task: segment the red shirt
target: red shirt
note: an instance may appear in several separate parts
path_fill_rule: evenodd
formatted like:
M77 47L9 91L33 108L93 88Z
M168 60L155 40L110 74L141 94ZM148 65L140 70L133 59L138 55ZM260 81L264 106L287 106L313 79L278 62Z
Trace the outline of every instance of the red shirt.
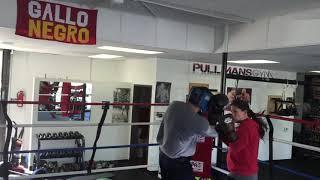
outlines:
M258 157L259 141L260 137L259 132L259 125L254 120L250 119L245 119L236 130L237 136L238 136L238 140L232 143L229 143L229 148L227 156L227 166L229 171L236 174L247 176L256 174L258 171Z

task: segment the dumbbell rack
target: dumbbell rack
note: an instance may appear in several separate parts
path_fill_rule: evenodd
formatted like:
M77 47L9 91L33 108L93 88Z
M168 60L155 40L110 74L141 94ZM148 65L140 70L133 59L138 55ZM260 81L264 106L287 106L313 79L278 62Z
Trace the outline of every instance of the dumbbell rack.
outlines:
M84 154L84 150L72 151L73 153L74 154L66 153L71 151L65 151L61 150L60 152L59 150L59 156L55 155L57 156L53 155L48 157L42 157L42 153L37 152L36 155L36 169L39 168L40 168L40 160L50 159L69 158L76 158L75 163L77 163L83 167L84 167L84 161L83 163ZM38 148L36 149L40 150L41 148L41 142L44 141L59 141L63 140L67 141L70 140L74 140L75 142L76 147L82 148L80 147L85 147L85 144L84 137L76 137L50 138L42 138L40 139L37 135L38 143Z

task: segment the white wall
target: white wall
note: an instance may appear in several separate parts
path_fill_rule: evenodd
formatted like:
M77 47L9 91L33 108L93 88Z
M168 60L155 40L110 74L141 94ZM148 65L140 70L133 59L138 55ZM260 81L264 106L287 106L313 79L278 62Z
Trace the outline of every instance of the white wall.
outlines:
M121 61L113 60L110 61L101 59L93 59L95 60L91 60L91 70L90 75L91 75L89 79L93 81L104 82L108 81L111 82L124 82L123 79L123 75L121 71L120 70L122 65L125 61L126 60Z
M290 13L282 16L268 17L263 18L259 19L252 23L230 25L228 51L231 52L266 49L283 48L300 46L317 45L320 43L320 39L318 35L318 31L320 30L320 21L317 17L320 11L320 7L308 10L302 10L294 13ZM223 51L222 47L219 48L218 53Z
M38 100L37 96L38 88L38 82L46 77L49 80L58 80L92 82L93 86L93 92L92 101L97 102L104 100L108 100L113 101L113 90L118 87L132 88L134 84L141 84L152 85L155 74L155 59L138 60L103 60L65 56L46 54L19 52L15 52L12 56L11 76L10 93L9 97L14 98L18 90L25 90L26 100ZM25 132L23 149L36 149L36 143L35 134L42 132L69 131L76 130L85 135L86 141L86 146L92 146L96 131L96 127L84 128L60 128L56 129L48 128L43 128L39 129L33 128L32 132L27 128ZM104 127L98 146L130 144L130 127ZM25 105L21 108L11 105L9 108L10 117L18 123L23 124L37 123L37 113L32 114L33 110L30 105ZM129 148L122 149L97 150L96 160L116 160L129 158ZM102 112L101 107L93 107L92 112L91 123L97 123L100 119ZM111 117L112 107L108 114L106 122L111 122ZM58 145L45 143L43 148L47 148ZM86 153L86 160L92 154L88 150ZM84 122L61 122L64 123L86 123ZM58 147L71 146L67 143ZM131 112L130 117L129 121L131 121Z
M214 89L219 89L220 85L220 76L210 76L192 73L190 68L191 62L183 61L179 60L165 59L157 59L157 71L156 81L172 82L171 89L170 100L171 102L177 100L181 101L185 101L189 90L189 83L205 83L209 84L209 88ZM158 154L159 152L158 147L149 147L149 153L148 164L153 164L158 163ZM155 125L150 127L150 132L149 143L156 143L156 137L158 132L159 126ZM165 112L166 107L155 107L155 112ZM156 119L153 113L151 119L153 121ZM158 170L155 168L147 168L152 171Z
M191 72L191 67L192 62L166 59L157 59L157 81L171 82L171 102L176 100L185 101L189 88L189 83L204 83L209 84L209 88L220 90L220 75L202 75ZM268 95L282 95L285 85L273 83L246 81L240 80L238 86L240 88L252 88L252 100L251 106L254 112L261 112L267 109ZM296 79L296 73L291 72L273 71L274 78L292 79ZM151 147L149 150L149 156L148 163L153 164L158 161L158 154L159 152L158 147ZM284 133L280 133L284 130L282 129L288 127L289 129L285 132L290 133L290 126L281 124L276 121L274 121L275 130L275 137L282 137ZM267 157L267 141L261 142L259 155L261 159ZM159 126L151 126L150 143L156 143L156 138ZM295 90L295 86L289 86L286 90L286 97L292 97ZM236 80L231 79L227 79L226 87L235 87ZM290 147L276 147L280 145L275 144L275 153L278 153L289 148L291 152ZM156 107L154 112L164 112L167 107ZM213 151L213 162L216 162L216 151ZM149 170L158 170L155 168L149 168Z
M101 40L136 45L169 49L182 50L198 52L211 53L214 48L214 27L209 25L207 26L193 24L165 19L157 18L150 16L146 16L123 12L120 12L108 9L99 9L97 37Z
M192 73L190 67L192 62L176 60L148 58L149 59L131 59L119 61L94 60L87 58L72 57L55 55L20 52L15 52L12 57L10 97L14 98L18 90L23 89L26 94L26 100L36 100L37 98L33 97L34 87L34 79L38 78L42 79L46 76L51 79L63 79L87 81L93 83L93 94L99 95L92 101L99 101L112 98L112 89L115 87L131 87L135 84L152 85L152 102L154 102L155 92L155 85L157 81L164 81L172 83L171 90L171 101L178 100L185 101L189 87L189 83L208 83L212 89L220 89L220 76L214 75L204 75ZM283 91L284 85L260 82L245 81L239 80L239 88L252 88L252 107L254 111L258 112L267 108L267 95L281 95ZM101 145L130 144L130 130L126 127L117 128L105 128L100 141ZM36 123L33 119L31 106L26 105L22 108L11 105L9 109L10 116L19 123ZM119 150L111 150L101 151L97 153L97 159L111 160L118 159L127 159L129 155L129 149L123 149ZM148 164L153 165L158 164L158 147L150 147L149 150ZM95 134L95 129L76 128L85 135L87 140L87 146L92 146L93 137ZM30 137L35 136L36 130L32 133L27 130L25 136L23 149L35 148L34 144L32 145ZM150 143L155 143L158 130L158 126L151 126L149 140ZM154 112L164 112L166 107L151 107L151 122L154 121ZM92 122L97 122L101 114L101 108L93 109ZM283 72L276 72L286 78L291 79L295 79L295 73ZM227 79L227 87L234 87L235 80ZM287 96L292 96L294 89L293 85L287 89ZM48 129L42 129L45 133L49 131ZM110 114L106 121L110 121ZM86 158L91 154L88 151ZM158 170L152 168L148 170Z
M293 127L294 123L293 122L283 121L275 119L271 119L271 121L274 127L274 135L273 133L274 138L275 138L287 141L293 141ZM273 142L273 159L276 160L291 159L292 157L292 145L277 142ZM259 156L259 160L265 161L269 160L269 144L268 135L267 133L264 139L265 140L260 140ZM290 117L285 117L288 118L295 118L292 116Z
M313 18L318 16L320 9L316 8L314 9L306 10L286 15L273 18L270 20L269 39L269 47L280 47L297 46L314 45L319 44L320 40L318 33L320 29L320 20L317 18Z
M267 30L268 26L268 19L261 19L254 22L255 23L240 24L230 25L229 34L228 51L230 52L234 51L249 50L263 49L267 48L267 42L268 38L267 34L268 34ZM220 47L219 51L223 51L223 47Z
M16 19L17 15L16 11L17 9L16 1L9 0L8 0L1 1L2 5L0 7L1 17L1 27L14 28L15 26ZM3 18L7 15L9 15L8 18Z
M156 73L156 58L148 58L144 59L129 59L123 63L119 72L120 73L121 73L123 77L122 81L125 82L131 82L136 84L145 85L153 85L155 81Z
M171 88L171 101L178 100L185 101L189 88L189 83L202 83L209 84L209 89L216 89L220 92L220 75L197 74L192 72L190 67L193 62L177 60L162 59L158 59L157 64L157 81L164 81L172 83ZM252 109L257 112L259 112L267 109L267 103L269 95L282 95L284 88L286 89L286 97L292 97L296 87L293 85L288 86L284 84L261 82L239 80L238 88L252 88ZM274 78L278 78L294 80L296 79L296 72L271 71ZM227 79L226 83L226 87L235 87L236 81L235 79Z

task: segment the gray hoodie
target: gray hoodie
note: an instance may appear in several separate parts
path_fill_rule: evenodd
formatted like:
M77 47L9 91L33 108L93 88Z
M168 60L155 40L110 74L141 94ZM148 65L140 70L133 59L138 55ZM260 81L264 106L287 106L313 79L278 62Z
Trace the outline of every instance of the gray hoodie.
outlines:
M198 139L202 136L206 136L217 137L218 135L216 131L213 127L209 126L208 120L196 113L192 109L192 105L188 103L177 101L173 101L169 106L163 118L157 137L157 141L160 145L160 150L168 156L168 157L173 158L186 157L193 156L195 152Z

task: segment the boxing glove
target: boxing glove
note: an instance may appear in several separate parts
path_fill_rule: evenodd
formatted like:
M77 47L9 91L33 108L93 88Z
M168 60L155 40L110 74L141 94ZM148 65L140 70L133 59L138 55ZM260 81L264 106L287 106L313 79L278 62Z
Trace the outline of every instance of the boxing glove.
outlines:
M222 94L218 94L211 97L209 102L208 105L208 120L210 124L211 125L215 126L217 123L223 120L223 116L224 108L228 103L228 99L226 95Z
M220 121L218 121L216 125L216 129L218 133L221 138L229 143L235 142L238 138L236 133L235 130L235 124L231 114L227 114L222 117Z

